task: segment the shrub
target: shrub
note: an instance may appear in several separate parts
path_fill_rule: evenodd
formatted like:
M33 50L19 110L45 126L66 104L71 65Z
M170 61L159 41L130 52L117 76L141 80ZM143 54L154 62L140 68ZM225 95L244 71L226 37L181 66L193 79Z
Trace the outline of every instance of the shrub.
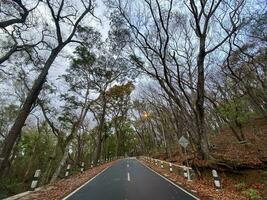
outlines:
M251 188L250 188L246 190L242 192L242 193L246 195L252 200L261 200L262 198L260 195L258 190Z

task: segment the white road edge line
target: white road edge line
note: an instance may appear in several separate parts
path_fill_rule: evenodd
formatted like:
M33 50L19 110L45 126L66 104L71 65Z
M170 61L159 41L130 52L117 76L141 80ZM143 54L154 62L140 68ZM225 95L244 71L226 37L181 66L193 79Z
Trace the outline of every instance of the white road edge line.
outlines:
M130 183L130 173L128 171L127 175L127 179Z
M201 200L195 196L187 191L181 187L177 185L162 175L150 168L137 159L136 160L142 164L144 166L156 174L159 175L159 176L167 181L178 188L186 193L197 200Z
M112 166L112 165L106 168L102 171L92 178L90 179L75 190L62 199L63 200L65 200L71 196L78 191L87 184L92 181L97 177L103 173Z

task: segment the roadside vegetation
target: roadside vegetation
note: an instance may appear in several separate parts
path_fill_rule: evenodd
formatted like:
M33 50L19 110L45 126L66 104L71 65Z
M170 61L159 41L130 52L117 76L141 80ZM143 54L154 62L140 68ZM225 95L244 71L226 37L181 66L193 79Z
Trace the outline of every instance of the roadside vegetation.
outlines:
M267 56L267 24L266 2L261 0L190 0L186 1L170 0L141 0L137 1L107 0L100 1L88 0L45 0L5 0L0 2L0 199L15 194L29 190L35 170L41 169L40 186L54 183L64 177L67 164L71 165L71 174L78 173L84 162L86 170L92 165L121 156L139 156L144 155L183 165L189 164L195 171L196 179L203 182L211 180L211 169L216 169L225 181L223 186L247 199L263 199L267 197ZM185 150L178 142L183 135L190 143Z

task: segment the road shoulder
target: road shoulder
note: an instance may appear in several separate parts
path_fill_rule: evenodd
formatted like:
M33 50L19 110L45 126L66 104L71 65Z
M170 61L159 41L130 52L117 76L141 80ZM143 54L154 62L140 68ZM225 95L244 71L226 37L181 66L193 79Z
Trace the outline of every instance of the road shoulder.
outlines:
M52 200L50 199L56 200L65 199L69 196L76 191L77 191L89 182L91 181L97 176L102 173L108 168L113 165L116 161L108 163L87 170L83 173L78 173L70 176L70 177L62 179L52 184L47 185L41 188L40 190L32 192L18 199L21 200Z
M137 159L140 163L151 171L159 176L166 181L170 183L176 187L192 197L193 198L197 200L201 200L199 199L201 198L197 197L197 194L192 194L194 193L196 192L189 190L191 189L186 189L179 184L173 180L170 179L170 175L169 177L168 174L159 172L156 171L158 170L152 167L152 166L147 164L145 161Z

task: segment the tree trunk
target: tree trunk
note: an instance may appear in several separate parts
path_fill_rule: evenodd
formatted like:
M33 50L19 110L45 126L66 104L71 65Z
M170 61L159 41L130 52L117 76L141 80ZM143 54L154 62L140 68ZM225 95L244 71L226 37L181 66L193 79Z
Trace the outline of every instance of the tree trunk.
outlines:
M57 142L56 148L54 150L53 154L50 158L48 163L44 172L41 180L40 185L44 185L48 183L49 181L49 179L53 169L53 164L56 163L55 161L60 153L61 152L61 148L59 147L59 143Z
M204 108L205 82L204 65L205 55L206 57L205 48L205 37L201 36L203 37L200 37L200 42L199 53L197 61L198 72L197 91L196 107L196 111L197 133L198 131L200 150L201 150L199 155L200 159L205 159L203 160L209 159L209 150L207 133L205 129L205 117Z
M31 111L32 106L36 101L44 83L45 83L48 72L53 62L57 56L60 51L63 47L53 49L41 72L38 77L35 81L31 89L28 94L26 99L21 109L18 114L18 115L5 140L3 146L0 156L0 177L4 175L3 173L7 165L10 155L15 144L21 133L21 130L24 125L27 118Z
M94 160L95 165L98 161L100 157L102 148L102 134L100 130L98 134L97 147L94 159Z
M241 137L240 137L238 133L235 129L230 123L229 121L229 126L232 131L234 135L238 141L239 142L243 141Z
M81 151L82 146L81 141L81 137L79 134L77 137L77 155L76 164L79 165L80 165L81 161L81 155L82 149Z
M36 140L35 143L31 153L31 156L27 166L27 169L24 175L24 181L25 183L28 179L28 177L30 173L31 167L32 169L33 161L34 161L36 157L36 152L35 154L37 144Z
M69 145L67 145L64 152L63 156L58 166L52 176L50 182L51 183L55 182L61 171L65 164L68 157L69 147L68 149Z
M171 152L169 146L169 144L167 144L166 134L163 126L163 122L161 122L161 127L163 136L164 144L165 151L169 159L171 159Z
M104 129L105 122L106 110L106 98L104 93L103 95L103 108L101 117L99 127L97 143L97 148L94 159L94 163L98 163L96 162L100 159L102 147L102 136Z

